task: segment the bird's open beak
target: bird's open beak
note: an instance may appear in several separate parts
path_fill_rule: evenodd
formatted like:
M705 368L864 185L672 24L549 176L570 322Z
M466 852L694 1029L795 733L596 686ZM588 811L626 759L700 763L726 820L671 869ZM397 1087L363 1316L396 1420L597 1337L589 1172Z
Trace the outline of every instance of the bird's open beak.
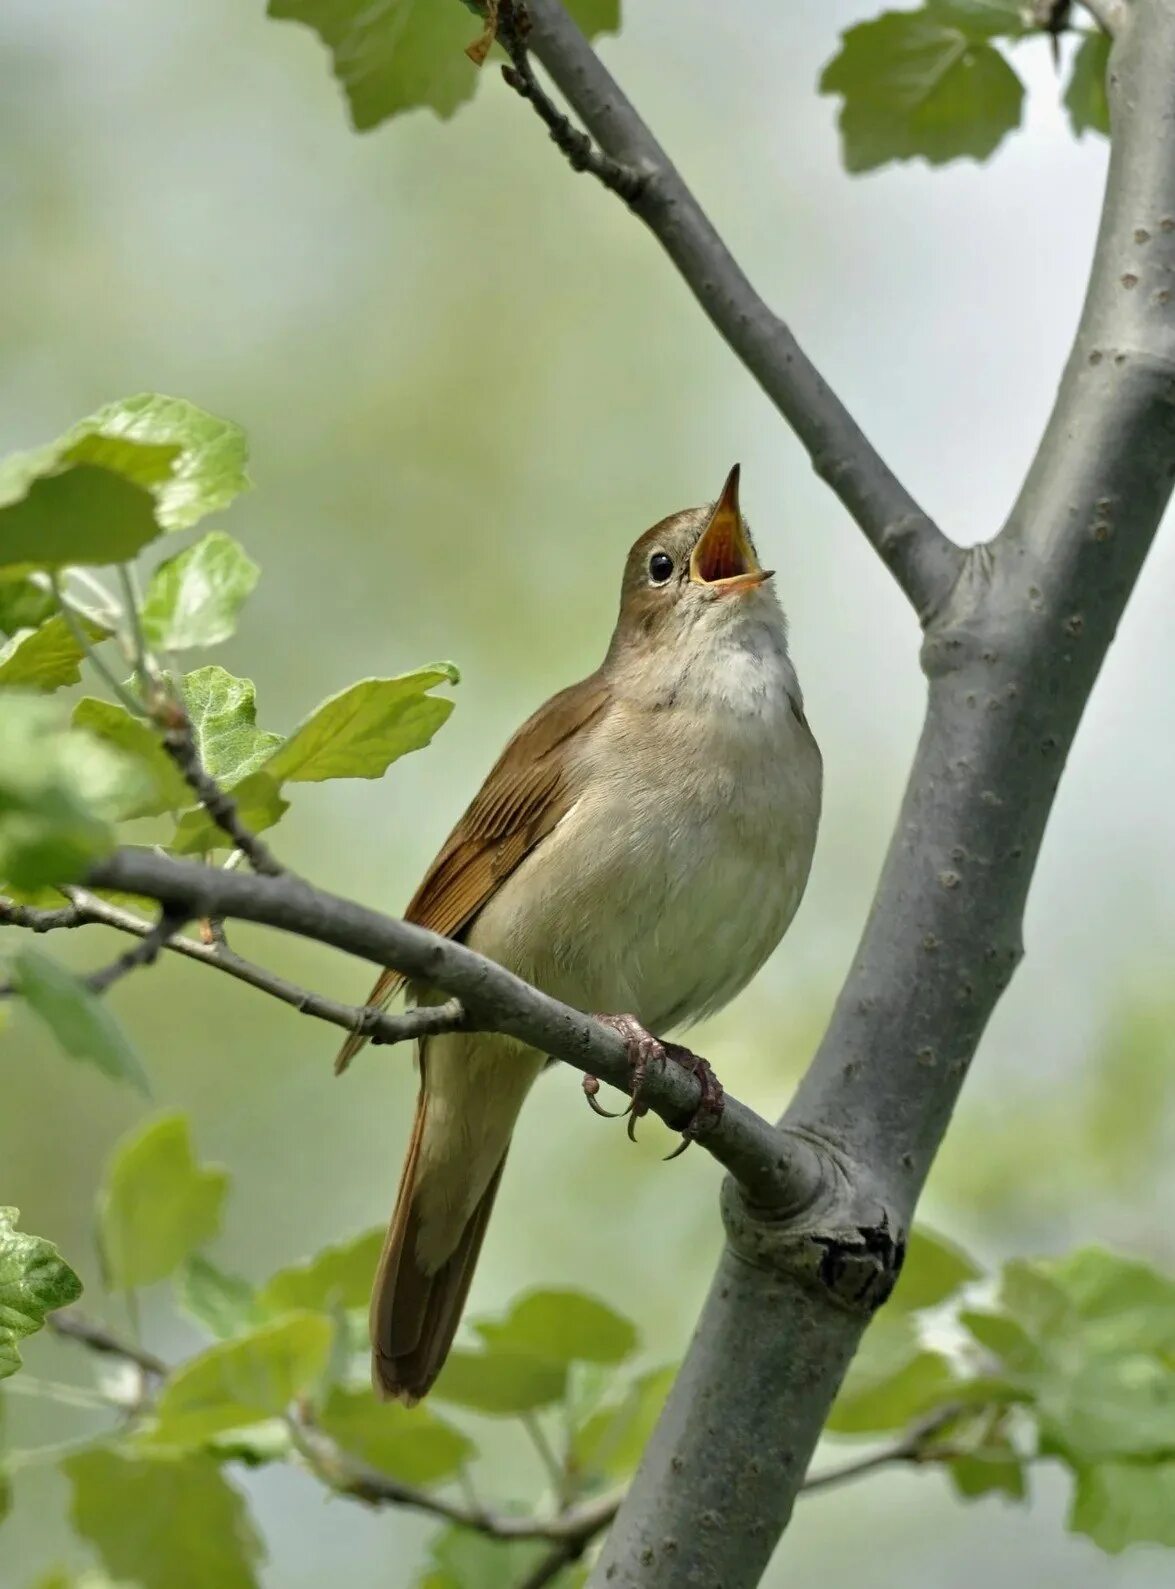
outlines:
M694 548L690 561L690 579L723 594L750 589L772 577L772 571L761 567L744 528L738 502L738 487L740 467L737 463L731 470L709 521Z

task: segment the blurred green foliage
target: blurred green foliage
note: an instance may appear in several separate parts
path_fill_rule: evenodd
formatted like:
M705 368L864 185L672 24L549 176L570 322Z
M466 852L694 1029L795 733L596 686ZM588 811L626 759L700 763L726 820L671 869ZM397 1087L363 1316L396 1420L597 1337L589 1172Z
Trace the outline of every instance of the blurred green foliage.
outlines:
M548 1288L475 1325L481 1344L458 1354L447 1401L460 1417L377 1406L363 1384L359 1318L381 1236L374 1231L253 1284L197 1250L219 1237L225 1174L199 1166L182 1116L145 1124L111 1162L98 1207L112 1285L173 1279L175 1305L149 1293L152 1324L184 1347L164 1387L135 1387L126 1428L127 1385L100 1376L97 1393L110 1403L102 1429L62 1435L81 1449L61 1460L48 1433L6 1442L14 1472L57 1465L70 1482L72 1523L109 1570L43 1576L40 1589L105 1589L112 1582L253 1584L263 1555L241 1482L251 1472L307 1463L289 1431L305 1404L338 1451L400 1481L441 1486L478 1461L505 1505L541 1499L501 1457L500 1429L538 1414L561 1455L568 1495L591 1495L630 1476L664 1399L709 1249L692 1237L662 1256L685 1290L633 1298L675 1347L642 1361L635 1326L618 1310L573 1289ZM1172 1541L1170 1281L1102 1252L1005 1269L1002 1290L979 1306L969 1292L983 1268L954 1246L917 1232L895 1301L877 1322L833 1418L841 1431L891 1435L963 1401L917 1460L944 1467L960 1494L1023 1497L1032 1461L1058 1462L1075 1477L1071 1526L1113 1551L1134 1540ZM111 406L0 475L0 627L12 638L0 654L0 683L49 690L73 685L85 651L36 569L118 559L226 504L245 482L240 430L176 400L145 397ZM934 1191L986 1245L1028 1206L1054 1237L1082 1197L1119 1210L1125 1239L1162 1199L1175 1071L1169 999L1132 997L1063 1091L1018 1077L987 1115L977 1106L952 1137ZM393 382L404 403L375 398L348 369L348 425L333 433L328 511L342 520L393 517L401 581L353 643L385 654L387 615L414 643L420 630L411 595L424 521L438 562L462 562L473 539L494 541L482 512L496 485L497 436L478 392L469 393L460 462L429 416L460 396L472 337L487 345L505 411L531 416L535 374L506 336L495 353L495 300L465 271L458 311L431 340L397 324ZM950 0L910 14L921 21L851 29L824 83L842 93L845 163L863 171L890 159L988 154L1020 116L1006 49L1023 9L997 0ZM0 871L30 890L77 873L111 838L111 822L182 810L183 792L150 727L110 700L81 702L73 726L8 691L0 718ZM177 650L229 640L257 567L233 538L215 532L164 563L148 582L143 625L155 647ZM420 681L439 667L335 694L295 734L330 752L323 777L378 777L399 753L404 693L442 722L452 704ZM405 64L354 32L361 7L335 6L336 37L311 2L278 10L314 25L330 45L357 125L474 89L476 71L457 54L419 87L397 75ZM238 730L265 751L250 817L259 825L283 815L280 734L256 728L253 686L222 669L194 668L191 695L209 753L240 774ZM47 1242L19 1237L15 1264L0 1238L0 1340L38 1328L45 1309L73 1299L77 1280ZM516 1584L544 1549L447 1528L433 1539L421 1584L440 1589ZM277 535L262 633L303 641L316 601L331 601L332 556ZM570 585L559 537L536 538L508 570L509 603L546 579L572 601L551 634L571 653L583 643L582 542ZM290 1195L254 1118L242 1107L259 1083L242 1075L238 1219L263 1218ZM1065 100L1075 131L1107 129L1104 39L1090 33L1074 57ZM201 997L187 1017L203 1029L193 1076L217 1042L239 1055L258 1036L287 1087L286 1058L267 1011L228 1017L215 1038ZM273 690L291 711L296 688L345 652L343 622L289 648ZM113 653L118 602L67 578L83 635ZM413 460L385 501L370 501L354 460L388 446L389 413L393 447ZM457 630L493 603L494 555L481 545L467 589L449 589ZM358 364L387 356L375 287L350 280L363 333L352 346ZM820 1017L820 991L808 1011L772 1011L764 1027L797 1064ZM494 690L534 677L534 641L497 651ZM152 1066L172 1080L175 1013L146 1017ZM615 486L610 466L581 484L590 515L609 511ZM179 816L184 847L205 851L218 839L198 811ZM298 438L283 410L272 438L296 482ZM322 1188L311 1191L317 1228L338 1234L340 1210ZM634 1194L638 1173L602 1147L622 1203ZM87 1176L63 1155L44 1165L47 1179L66 1189ZM575 404L554 371L534 413L549 423L552 403ZM300 1226L262 1233L299 1253L316 1244ZM955 60L987 71L997 92L977 95ZM97 1139L115 1116L103 1099L85 1122ZM478 29L455 5L453 35L464 49ZM77 977L58 984L47 1009L87 991ZM532 454L527 488L542 497L543 461ZM590 387L589 347L577 355L575 385ZM100 1044L88 994L82 1046ZM26 1022L16 1020L5 1054L29 1042ZM597 3L596 26L615 26L619 8ZM615 408L613 395L595 413L601 436ZM183 1339L183 1315L200 1325L200 1341ZM482 210L472 189L466 200L475 233ZM94 737L123 757L99 761ZM159 1527L127 1529L130 1515Z

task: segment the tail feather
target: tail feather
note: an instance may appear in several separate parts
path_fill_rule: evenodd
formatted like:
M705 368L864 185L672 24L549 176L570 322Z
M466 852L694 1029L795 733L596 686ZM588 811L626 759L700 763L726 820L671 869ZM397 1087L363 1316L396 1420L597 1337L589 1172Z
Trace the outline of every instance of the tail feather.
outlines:
M418 1253L419 1216L416 1201L416 1182L427 1112L427 1094L422 1088L394 1211L377 1272L370 1313L373 1385L378 1395L413 1405L426 1395L442 1368L459 1325L505 1161L505 1152L463 1228L453 1253L432 1273L425 1271Z

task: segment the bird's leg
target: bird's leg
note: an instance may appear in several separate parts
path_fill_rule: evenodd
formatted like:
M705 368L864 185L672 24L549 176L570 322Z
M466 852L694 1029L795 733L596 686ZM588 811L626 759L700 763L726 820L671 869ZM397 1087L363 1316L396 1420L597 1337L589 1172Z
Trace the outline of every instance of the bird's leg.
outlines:
M682 1132L682 1145L667 1157L675 1158L705 1129L720 1117L724 1102L723 1088L708 1063L684 1046L659 1040L650 1033L631 1015L596 1014L593 1018L615 1031L625 1041L631 1072L630 1083L631 1101L625 1113L629 1116L627 1132L631 1140L635 1140L635 1122L648 1109L639 1096L650 1064L655 1061L678 1064L698 1079L701 1091L698 1107ZM602 1108L596 1100L600 1082L595 1076L585 1075L582 1083L585 1096L596 1113L616 1119L615 1114Z

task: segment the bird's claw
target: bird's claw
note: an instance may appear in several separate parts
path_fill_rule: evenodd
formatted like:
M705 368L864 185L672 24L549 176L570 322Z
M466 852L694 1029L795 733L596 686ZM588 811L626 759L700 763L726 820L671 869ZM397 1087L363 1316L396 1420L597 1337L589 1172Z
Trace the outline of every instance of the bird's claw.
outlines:
M590 1074L584 1074L582 1078L582 1089L590 1107L596 1114L602 1117L612 1119L618 1118L629 1111L609 1111L599 1104L597 1099L600 1083L598 1078Z
M625 1041L630 1067L630 1103L622 1113L628 1116L626 1134L634 1143L636 1121L649 1110L639 1095L652 1062L672 1063L688 1070L699 1082L701 1093L698 1107L682 1131L682 1143L666 1159L671 1160L683 1153L688 1145L720 1118L724 1101L723 1089L708 1062L681 1045L663 1042L652 1035L631 1015L597 1014L594 1018L617 1033ZM596 1100L600 1082L593 1076L584 1076L583 1091L595 1113L616 1119L618 1114L604 1109Z

